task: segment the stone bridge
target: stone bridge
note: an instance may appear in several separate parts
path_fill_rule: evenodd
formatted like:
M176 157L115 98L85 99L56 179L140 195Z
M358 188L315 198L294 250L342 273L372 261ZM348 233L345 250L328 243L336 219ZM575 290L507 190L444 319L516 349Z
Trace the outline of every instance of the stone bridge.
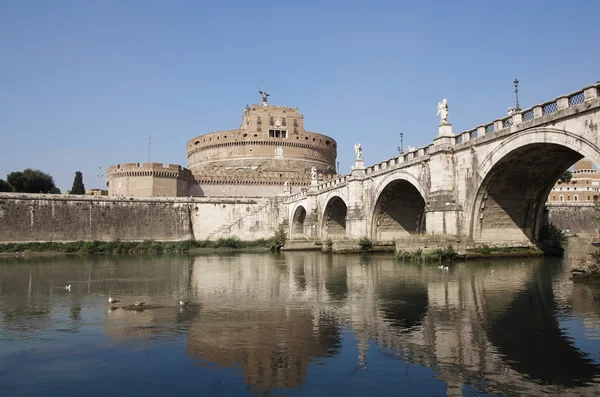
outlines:
M283 198L289 226L289 234L292 239L337 240L368 237L375 241L387 241L420 238L425 236L450 237L476 244L519 245L539 242L547 196L560 175L583 156L600 165L600 141L598 128L600 121L600 82L583 89L511 114L469 130L454 134L450 123L440 125L438 134L431 144L367 167L360 160L356 161L351 173L321 184L314 180L310 188L305 191Z

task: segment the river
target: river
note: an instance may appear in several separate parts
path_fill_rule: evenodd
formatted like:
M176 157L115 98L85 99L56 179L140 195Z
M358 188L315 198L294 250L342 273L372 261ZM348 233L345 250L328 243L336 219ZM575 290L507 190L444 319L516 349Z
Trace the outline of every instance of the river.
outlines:
M212 396L268 395L272 396L387 395L425 396L544 395L600 395L600 288L570 282L568 259L545 258L458 262L443 270L434 265L395 262L390 255L333 255L316 252L289 252L278 254L245 253L159 256L61 256L0 258L0 396L116 395L139 396L189 395ZM137 301L158 307L137 311L121 308ZM180 298L192 302L182 309L177 302ZM111 308L109 295L122 301Z

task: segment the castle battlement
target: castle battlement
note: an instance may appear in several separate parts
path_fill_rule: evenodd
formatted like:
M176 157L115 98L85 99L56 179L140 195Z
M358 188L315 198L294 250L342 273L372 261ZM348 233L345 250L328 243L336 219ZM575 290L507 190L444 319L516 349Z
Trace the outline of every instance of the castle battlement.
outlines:
M110 176L114 177L125 176L145 176L151 174L154 176L167 177L192 179L192 174L190 170L179 165L158 163L150 162L152 163L123 163L110 166L107 170L107 178Z

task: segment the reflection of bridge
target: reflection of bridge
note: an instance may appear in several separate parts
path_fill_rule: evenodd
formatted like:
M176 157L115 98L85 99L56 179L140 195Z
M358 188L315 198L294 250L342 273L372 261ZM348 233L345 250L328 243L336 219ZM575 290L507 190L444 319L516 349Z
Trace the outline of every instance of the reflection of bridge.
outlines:
M379 241L413 237L417 235L460 236L476 243L530 243L538 240L543 218L544 205L549 192L561 173L583 156L600 165L600 144L598 132L600 121L600 83L589 87L521 111L456 135L452 134L450 125L440 125L440 133L430 145L365 168L358 160L350 175L310 187L308 191L289 196L285 198L291 237L317 239L358 238L366 236Z
M493 272L481 266L458 265L446 273L434 266L428 267L394 263L388 259L349 257L286 253L277 265L265 256L233 257L225 264L221 258L198 258L193 267L192 282L204 304L201 312L191 325L188 340L188 353L198 358L223 365L243 364L246 382L264 388L298 387L304 383L310 361L337 353L341 343L341 327L345 326L356 333L359 351L357 366L368 367L367 345L370 340L376 341L382 353L394 357L402 354L405 359L438 369L448 388L448 395L462 395L463 384L484 383L487 392L526 395L554 394L567 395L599 395L600 387L584 385L599 376L600 368L576 349L559 328L555 315L552 279L543 266L498 266Z

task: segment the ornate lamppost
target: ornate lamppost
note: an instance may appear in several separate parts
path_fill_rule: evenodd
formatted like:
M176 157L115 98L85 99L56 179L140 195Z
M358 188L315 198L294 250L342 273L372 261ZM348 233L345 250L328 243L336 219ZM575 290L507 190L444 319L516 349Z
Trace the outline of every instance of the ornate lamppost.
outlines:
M403 132L401 132L400 135L400 146L396 148L399 152L399 154L403 154L404 153L403 150Z
M515 90L514 90L516 98L516 104L515 111L519 111L521 110L519 105L518 94L518 88L519 80L517 79L515 79L513 83L514 83Z

